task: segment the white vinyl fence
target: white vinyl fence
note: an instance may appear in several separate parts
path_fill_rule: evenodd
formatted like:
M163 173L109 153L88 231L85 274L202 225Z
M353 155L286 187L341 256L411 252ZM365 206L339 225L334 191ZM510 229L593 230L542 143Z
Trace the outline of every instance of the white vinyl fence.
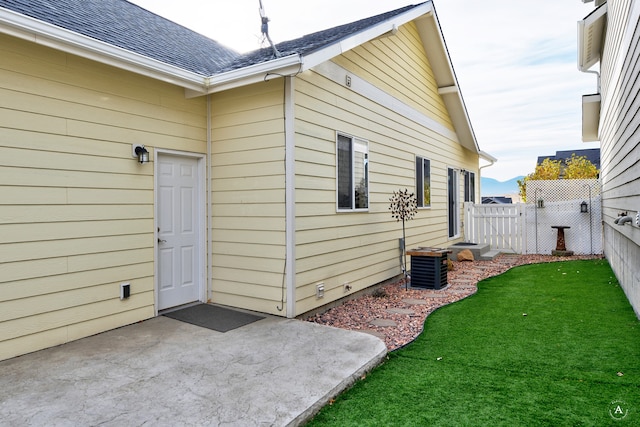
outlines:
M600 184L598 180L556 180L552 181L529 181L527 187L528 203L497 205L475 205L471 203L465 203L464 237L466 241L476 243L489 243L492 249L522 254L549 254L556 248L557 232L552 226L568 226L565 232L566 249L577 254L599 254L603 252L602 233L602 221ZM583 204L586 204L586 212L582 212Z
M523 231L524 223L522 215L525 207L523 203L513 204L494 205L488 204L474 204L470 202L465 202L464 223L464 233L466 241L481 244L490 244L491 249L501 250L505 252L522 253L522 249L527 246L522 239L527 236Z

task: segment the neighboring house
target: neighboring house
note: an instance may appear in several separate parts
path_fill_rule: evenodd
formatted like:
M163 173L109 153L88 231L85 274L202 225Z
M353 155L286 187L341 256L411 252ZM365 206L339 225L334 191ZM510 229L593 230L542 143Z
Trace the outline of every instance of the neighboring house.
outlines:
M539 156L537 160L537 164L539 165L546 159L555 160L553 161L559 160L562 167L566 167L567 161L571 159L574 154L577 157L584 157L596 167L596 169L600 170L600 148L594 149L570 150L556 151L555 156Z
M460 240L462 201L478 199L479 159L496 160L480 151L470 124L431 1L278 44L279 58L270 47L243 55L123 0L0 0L0 360L154 317L162 310L193 302L211 302L292 318L402 273L398 260L401 229L388 212L392 191L407 188L417 192L420 210L407 229L407 246L447 246ZM135 147L148 151L150 162L139 164ZM120 299L122 284L130 285L131 296Z
M600 73L598 77L597 93L583 96L583 141L600 140L602 157L601 171L604 238L604 252L636 313L640 318L640 229L636 220L640 207L640 128L638 124L640 117L640 81L638 77L638 65L640 61L640 0L610 0L606 2L598 0L595 4L595 10L578 23L579 35L578 39L579 47L578 67L583 72L594 72L589 69L600 62ZM627 213L632 222L623 221L623 226L615 222L621 213Z
M482 204L512 204L514 200L510 197L500 196L483 196L482 199Z

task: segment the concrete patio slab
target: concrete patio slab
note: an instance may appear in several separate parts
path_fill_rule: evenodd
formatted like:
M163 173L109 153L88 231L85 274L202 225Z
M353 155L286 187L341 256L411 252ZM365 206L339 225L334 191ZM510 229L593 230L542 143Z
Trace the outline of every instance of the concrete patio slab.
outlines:
M329 327L303 321L270 317L225 333L221 333L165 317L157 318L31 354L0 362L0 424L28 426L87 426L91 425L114 426L152 425L157 426L195 425L220 426L277 426L298 425L304 422L331 399L384 359L387 351L383 342L372 335Z

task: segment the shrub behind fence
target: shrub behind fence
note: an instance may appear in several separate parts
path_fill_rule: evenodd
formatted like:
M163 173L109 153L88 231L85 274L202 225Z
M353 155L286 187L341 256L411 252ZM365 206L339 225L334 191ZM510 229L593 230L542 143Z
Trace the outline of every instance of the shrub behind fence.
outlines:
M496 205L475 205L469 202L465 203L465 212L464 233L466 241L477 243L489 243L491 248L508 252L530 254L550 254L556 247L557 230L551 226L567 226L571 228L565 230L566 249L577 254L599 254L603 252L602 233L601 189L599 180L594 179L587 180L549 180L531 181L527 183L527 203ZM586 204L587 212L582 212L582 203Z

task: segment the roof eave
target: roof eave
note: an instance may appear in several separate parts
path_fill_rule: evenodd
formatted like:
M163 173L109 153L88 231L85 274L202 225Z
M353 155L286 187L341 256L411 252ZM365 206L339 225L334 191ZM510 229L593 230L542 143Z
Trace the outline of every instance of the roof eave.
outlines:
M299 55L295 54L284 57L274 59L267 62L260 63L230 71L214 75L207 79L205 92L195 91L187 91L187 97L199 96L231 89L288 75L292 75L300 72L303 64L303 58Z
M582 142L588 142L599 141L599 128L601 104L601 94L592 94L590 95L583 95L582 100Z
M578 36L578 70L584 72L600 61L600 56L604 39L604 33L606 26L608 4L604 3L598 7L582 20L577 22Z
M375 38L391 33L395 33L400 25L415 19L426 13L430 13L433 9L431 2L426 2L390 19L370 27L349 37L305 55L295 54L242 68L214 75L208 78L205 93L213 93L231 89L283 76L296 74L310 69L316 66ZM187 91L187 96L191 97L203 95L201 91Z
M0 7L0 33L5 34L59 50L68 53L139 74L196 91L204 92L206 80L205 76L168 64L63 28Z
M428 1L410 9L407 11L352 35L328 46L322 48L308 54L304 55L304 65L301 71L305 71L376 38L388 34L394 34L400 26L418 18L423 15L433 13L433 5L431 1Z
M302 71L312 68L364 43L386 34L395 32L399 26L415 20L428 57L433 69L440 94L449 112L461 145L473 152L477 153L481 152L471 125L446 46L433 4L430 0L405 12L331 45L304 56Z
M481 158L485 160L491 164L491 165L499 161L498 160L498 159L488 153L481 150L479 153L480 158Z
M437 15L433 9L433 13L427 14L416 20L418 31L434 74L439 93L442 98L449 113L455 130L461 145L474 153L481 153L459 86L448 51Z
M305 71L371 40L389 33L393 34L399 26L415 20L428 56L433 68L440 93L451 116L454 127L462 146L476 153L480 152L453 69L432 2L427 1L403 13L319 50L303 56L296 54L211 76L204 76L59 27L0 7L0 32L132 72L183 87L187 97L199 96Z

